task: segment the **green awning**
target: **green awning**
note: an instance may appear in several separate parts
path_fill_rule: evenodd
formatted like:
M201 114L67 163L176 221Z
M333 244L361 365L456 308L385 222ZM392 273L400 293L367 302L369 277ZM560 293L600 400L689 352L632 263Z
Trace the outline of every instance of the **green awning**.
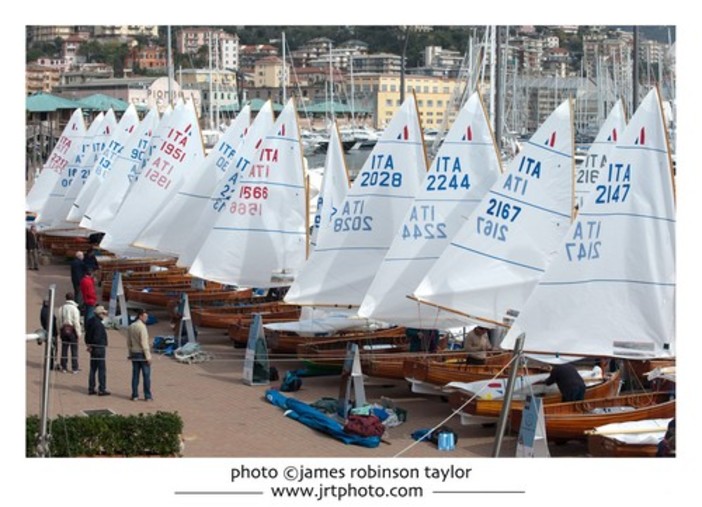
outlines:
M243 104L244 106L249 104L252 112L258 112L263 107L267 100L256 98L251 100L247 101ZM283 110L283 105L273 102L272 103L272 107L274 112L279 112Z
M67 109L74 110L82 106L78 102L42 92L38 92L26 98L26 111L32 113L41 113L54 112Z
M126 101L117 98L102 94L95 94L79 100L80 108L81 106L84 110L101 111L107 111L111 108L116 112L125 112L129 105Z

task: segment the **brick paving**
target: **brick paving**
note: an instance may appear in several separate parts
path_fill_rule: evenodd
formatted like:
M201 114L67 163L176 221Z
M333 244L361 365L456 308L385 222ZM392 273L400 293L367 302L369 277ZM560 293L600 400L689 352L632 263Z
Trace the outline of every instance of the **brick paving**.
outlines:
M495 429L479 426L464 426L455 418L446 423L459 435L456 449L451 452L439 451L432 443L422 442L412 447L411 432L435 426L450 414L449 405L438 398L411 394L405 381L366 377L366 396L372 402L386 396L408 412L408 420L404 424L387 430L384 438L389 442L373 449L345 444L283 416L283 411L264 400L264 393L267 388L279 386L279 381L267 386L249 386L242 383L243 350L233 348L224 330L202 328L198 337L203 349L213 355L212 360L194 364L182 364L171 358L156 354L152 366L153 402L130 401L131 364L127 359L125 336L120 330L108 330L107 381L111 397L87 396L88 355L83 344L79 353L81 371L77 374L53 372L50 379L50 417L80 414L83 410L109 409L120 414L148 413L158 411L176 411L184 420L184 457L392 457L400 453L404 457L486 457L491 454ZM39 314L41 302L51 284L56 284L56 305L62 304L66 291L71 289L67 262L57 261L36 271L27 271L27 301L26 331L31 332L40 327ZM43 348L32 342L26 344L26 414L39 414L41 401ZM291 396L309 403L326 396L336 397L339 390L339 376L304 377L302 389ZM148 328L151 336L172 334L164 309L153 308L149 311L160 320ZM282 378L285 371L302 367L300 362L277 359L273 354L270 365L277 366ZM503 447L504 456L514 455L514 437L507 437ZM568 448L569 455L584 454L582 447Z

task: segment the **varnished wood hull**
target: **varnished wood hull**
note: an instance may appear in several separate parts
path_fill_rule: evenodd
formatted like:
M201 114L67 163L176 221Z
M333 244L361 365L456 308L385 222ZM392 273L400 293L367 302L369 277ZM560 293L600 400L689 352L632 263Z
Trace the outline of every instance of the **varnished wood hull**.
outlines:
M251 319L253 314L258 313L270 316L286 316L286 320L294 320L299 318L300 311L299 307L292 305L287 305L272 301L256 302L252 299L242 298L240 305L230 305L218 307L208 306L192 309L191 312L194 321L198 326L226 329L244 319ZM264 323L268 321L264 316Z
M595 457L655 457L657 452L657 445L651 444L626 444L609 437L601 435L588 435L587 438L589 455Z
M403 364L403 374L405 378L440 387L452 382L472 382L480 380L488 380L498 376L507 376L510 370L503 365L480 365L466 364L465 360L447 361L412 359L406 359ZM530 368L528 373L545 373L545 369Z
M301 336L293 332L266 331L267 341L272 349L279 353L294 354L299 358L311 363L341 365L346 351L346 344L350 342L359 343L360 346L376 343L383 343L404 338L405 333L404 328L392 328L370 332L362 331L342 332L332 337ZM326 342L324 349L317 346L318 342ZM304 352L302 354L298 353L301 348Z
M404 352L400 354L384 355L369 355L361 358L364 373L371 376L386 378L399 379L405 378L404 371L404 361L408 359L423 361L432 360L465 360L466 356L466 352L462 350L455 350L453 351L443 351L430 354L423 352ZM513 355L509 352L499 352L494 354L488 353L483 359L485 365L505 365Z
M458 390L449 394L449 402L453 410L461 408L461 412L475 417L498 418L501 413L504 402L504 399L484 399L476 398L469 401L473 396L473 393ZM603 382L587 387L585 397L589 399L609 397L617 395L619 391L621 379L621 374L618 370ZM561 402L562 397L559 391L552 394L548 394L541 397L543 405ZM510 405L511 410L521 410L524 404L524 400L519 400L513 399Z
M137 301L148 305L167 307L175 301L178 301L182 293L187 293L190 305L201 304L225 303L240 300L247 297L246 291L222 290L217 289L207 290L203 290L188 288L173 288L157 290L152 290L146 293L142 290L125 287L125 293L128 301Z
M343 333L336 337L327 339L313 338L297 345L297 356L302 360L315 365L336 366L341 367L344 361L348 344L353 343L358 345L362 368L364 373L368 374L364 366L372 357L378 361L391 360L393 355L408 353L408 344L404 327L397 327L370 332L362 331Z
M613 397L590 399L581 401L549 404L543 406L544 411L546 432L548 438L554 440L583 440L587 438L586 432L600 426L611 423L675 417L675 400L670 400L670 392L652 392L622 395ZM522 409L511 409L511 426L513 431L518 432L521 421ZM595 413L595 409L608 409L613 411L608 413ZM633 407L632 410L618 411L616 407Z

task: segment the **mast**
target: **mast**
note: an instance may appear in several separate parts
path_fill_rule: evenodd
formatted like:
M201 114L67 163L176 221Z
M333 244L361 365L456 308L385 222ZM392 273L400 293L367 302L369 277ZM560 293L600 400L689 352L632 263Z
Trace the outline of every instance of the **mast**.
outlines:
M285 32L282 32L282 58L283 62L282 73L282 103L285 104L287 103L286 90L286 45Z
M632 101L632 112L637 109L639 101L639 52L638 48L639 42L639 30L638 26L634 26L633 31L634 35L633 44L633 77L632 90L633 94Z
M504 100L502 86L503 88L502 78L503 74L502 69L502 54L501 27L497 26L495 28L495 65L497 73L495 84L495 114L494 118L495 122L495 132L498 148L501 151L503 144L502 139L503 135L503 108Z
M167 46L168 44L167 53L168 82L168 104L171 105L172 103L172 91L173 69L172 49L171 36L171 27L169 24L167 27Z
M334 122L335 117L334 104L333 81L333 73L332 50L332 45L330 41L329 46L329 79L330 87L329 85L330 101L330 112L331 116L330 121Z
M212 31L208 31L208 45L209 67L209 108L208 106L209 114L209 128L214 130L213 107L213 69L212 62L213 58L212 43Z
M355 113L355 106L354 102L355 90L354 85L353 62L353 55L351 55L350 62L351 89L351 114L352 126L354 127L356 126Z

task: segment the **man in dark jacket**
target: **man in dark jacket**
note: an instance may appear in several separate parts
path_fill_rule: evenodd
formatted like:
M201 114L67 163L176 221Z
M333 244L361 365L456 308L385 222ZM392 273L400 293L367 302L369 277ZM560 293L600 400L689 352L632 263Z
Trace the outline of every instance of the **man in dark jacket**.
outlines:
M548 378L541 382L537 382L537 384L542 383L548 385L556 383L561 393L563 402L576 401L584 400L586 386L583 378L575 367L570 363L565 363L553 367Z
M88 395L95 395L104 396L112 394L107 390L106 383L106 350L108 343L108 337L102 319L109 313L101 304L95 308L95 312L93 316L86 321L86 329L85 340L90 356L90 366L88 382ZM96 375L98 389L96 390Z

